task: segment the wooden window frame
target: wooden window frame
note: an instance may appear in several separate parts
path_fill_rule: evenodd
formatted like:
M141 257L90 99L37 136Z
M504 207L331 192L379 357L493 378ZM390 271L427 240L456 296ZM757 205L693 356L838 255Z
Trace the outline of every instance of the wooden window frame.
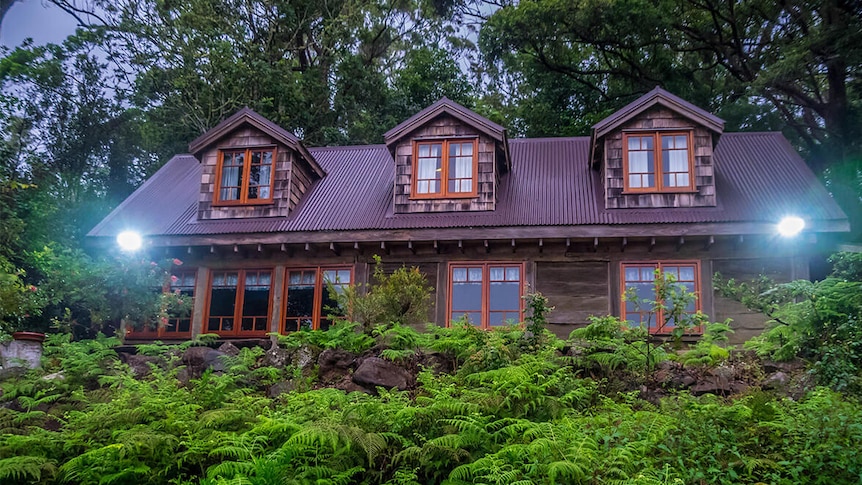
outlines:
M216 173L216 179L214 185L213 206L240 206L263 205L273 204L274 198L274 190L278 151L275 145L271 146L239 147L227 147L218 149L218 159ZM268 151L272 153L272 163L269 188L269 198L265 199L249 199L248 197L251 167L251 152L264 152ZM242 184L240 187L240 198L237 200L221 200L222 179L222 175L225 153L244 152L244 160L249 161L243 165L242 178Z
M255 337L264 336L269 332L272 316L272 308L273 304L275 272L273 268L267 267L260 268L245 268L241 269L227 268L228 269L221 268L210 271L207 287L204 316L202 324L202 333L213 333L223 337ZM245 290L245 275L247 271L250 272L260 272L269 271L270 275L269 296L267 306L266 329L262 331L242 331L242 313L244 304ZM234 313L233 317L234 321L234 330L230 332L218 331L213 331L209 330L209 323L211 308L212 290L215 274L222 272L237 272L237 281Z
M624 297L627 290L625 275L625 271L627 267L648 267L662 271L664 266L693 266L695 278L694 280L696 297L694 311L689 313L695 313L701 311L702 307L702 292L701 269L700 260L663 260L659 261L625 261L620 263L619 273L620 277L620 301L621 305L620 310L621 320L626 321L627 319L626 303ZM650 334L661 335L668 335L673 331L673 327L665 327L663 311L660 308L658 312L655 316L655 327L651 326L648 330ZM691 328L687 334L694 335L698 335L702 334L703 330L701 326Z
M453 320L452 308L453 282L454 284L453 273L455 268L482 268L481 313L481 323L476 327L486 330L490 330L502 327L498 326L490 325L490 272L489 268L493 266L512 267L519 267L519 290L518 309L519 323L524 312L524 303L523 298L525 286L525 262L509 262L505 261L487 262L450 262L447 269L448 277L448 294L446 308L446 326L450 328Z
M131 339L158 339L162 340L175 339L187 339L191 338L192 330L192 326L194 322L193 304L192 309L188 316L184 318L189 319L189 330L184 332L167 332L165 326L161 325L157 325L155 330L137 329L131 326L127 327L125 333L125 337ZM192 286L192 301L196 298L195 292L197 283L197 268L185 268L181 270L171 271L171 276L175 276L185 274L193 274L194 278ZM162 286L161 291L165 293L175 290L169 281ZM179 319L178 317L171 317L168 324L172 323L176 325Z
M623 146L622 155L624 193L642 194L647 193L688 193L696 191L694 161L693 130L670 130L668 131L637 131L623 132L622 142ZM685 187L663 187L662 151L661 136L687 136L689 185ZM628 141L629 137L653 137L653 146L655 187L630 187L629 182L629 156Z
M455 199L474 198L478 196L478 138L447 138L414 140L412 148L411 173L411 199ZM449 192L448 188L449 180L449 147L450 143L460 144L473 143L472 165L473 171L472 178L472 192ZM420 194L417 192L419 153L419 146L424 145L434 145L441 144L441 192Z
M279 323L279 333L284 334L298 330L287 330L287 323L288 317L287 313L288 297L290 282L290 273L298 271L316 271L313 297L312 326L311 330L319 330L321 318L323 318L323 310L321 307L323 300L323 292L326 290L323 279L323 273L326 271L350 271L350 281L348 285L355 285L355 273L353 265L335 265L302 266L294 267L286 267L284 274L284 282L282 290L281 320Z

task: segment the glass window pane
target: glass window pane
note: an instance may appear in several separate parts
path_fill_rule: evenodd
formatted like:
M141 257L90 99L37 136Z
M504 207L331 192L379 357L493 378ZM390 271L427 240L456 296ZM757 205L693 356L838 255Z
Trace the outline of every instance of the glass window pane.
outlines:
M467 268L453 268L453 282L467 282Z
M678 148L687 148L687 136L682 135L678 135L676 136L675 137L675 147Z
M452 288L452 297L451 297L453 313L468 311L481 311L482 307L482 284L478 282L472 283L453 283Z
M288 290L286 315L289 317L309 317L313 315L314 291L314 286L291 286Z
M520 302L520 284L508 282L506 283L490 283L489 297L490 299L490 311L507 310L519 311Z
M316 272L314 271L306 271L302 273L302 284L305 285L311 284L312 285L316 283Z
M213 288L210 297L210 316L231 316L235 314L236 297L237 295L236 288Z
M468 280L472 282L473 281L482 281L482 268L469 268L468 271Z
M692 266L681 266L679 269L679 277L680 281L695 281L695 268Z
M636 267L625 267L625 282L638 281L640 278L640 268Z
M489 281L503 281L505 278L505 268L501 267L490 267L490 274Z
M506 278L505 276L506 281L520 281L520 267L507 267L506 270Z

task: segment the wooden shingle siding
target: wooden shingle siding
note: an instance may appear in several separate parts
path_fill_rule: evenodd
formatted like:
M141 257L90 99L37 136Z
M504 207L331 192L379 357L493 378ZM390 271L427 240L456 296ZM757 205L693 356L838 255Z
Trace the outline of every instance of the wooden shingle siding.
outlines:
M604 171L606 208L611 209L642 208L699 207L716 207L715 175L714 177L712 134L706 129L666 108L658 106L650 109L605 137L604 144L605 156ZM623 130L666 130L668 129L693 130L693 149L695 191L690 193L648 193L624 194ZM662 160L655 160L656 165Z
M311 185L313 176L305 164L297 163L298 158L295 151L285 146L256 128L249 126L244 126L232 132L202 154L201 158L202 172L198 216L198 220L209 220L239 218L274 217L285 217L298 203ZM217 167L220 150L228 148L263 147L276 145L276 159L274 167L273 204L241 206L212 206L219 183L217 179Z
M475 129L444 113L403 138L395 148L395 160L394 213L481 211L491 211L495 209L497 200L498 174L497 170L495 141L480 133ZM478 165L477 196L472 198L455 198L411 199L413 160L413 139L420 138L470 137L475 136L478 140L477 167Z

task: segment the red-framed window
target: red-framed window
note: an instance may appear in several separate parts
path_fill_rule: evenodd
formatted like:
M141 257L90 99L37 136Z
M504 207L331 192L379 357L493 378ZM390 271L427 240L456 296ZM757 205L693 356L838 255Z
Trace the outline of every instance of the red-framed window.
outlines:
M348 266L327 267L287 268L285 272L285 290L283 320L281 328L284 333L301 330L327 330L332 322L329 316L333 313L338 313L338 302L329 291L330 287L336 292L340 292L353 283L353 269Z
M414 141L412 192L412 198L452 198L473 197L477 195L478 162L478 139L458 139L452 140Z
M672 318L666 321L665 311L659 307L655 312L653 306L648 302L657 300L656 275L657 270L662 274L672 276L676 286L696 295L696 299L688 303L685 312L692 314L700 310L700 300L701 290L699 261L670 261L668 262L630 262L621 264L622 318L630 322L632 326L648 326L649 332L656 334L666 334L673 331L674 323ZM702 333L702 328L696 327L691 329L691 333Z
M219 158L216 177L218 182L213 203L217 205L271 204L273 195L274 167L276 156L276 151L274 147L262 148L224 149L219 152Z
M261 336L266 334L270 317L272 286L272 269L249 269L247 270L213 270L210 280L205 332L227 337L236 336Z
M191 337L191 328L192 316L190 312L188 315L169 315L167 322L157 322L147 323L140 327L127 327L126 332L127 338L156 339L186 339ZM197 270L192 268L180 270L172 270L170 280L161 290L174 292L186 298L191 302L194 298Z
M523 309L523 297L524 263L449 263L449 293L448 310L449 322L465 318L472 324L485 329L520 322Z
M632 132L623 134L624 189L630 192L661 192L694 191L692 136L690 132Z

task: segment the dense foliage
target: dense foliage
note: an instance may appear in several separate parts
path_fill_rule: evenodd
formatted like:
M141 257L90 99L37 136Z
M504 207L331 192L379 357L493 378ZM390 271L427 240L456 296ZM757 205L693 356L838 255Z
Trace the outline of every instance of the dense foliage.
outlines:
M2 401L10 403L0 409L0 480L4 483L340 483L421 484L604 483L856 483L862 475L862 461L855 447L862 437L862 405L821 387L796 400L756 391L727 400L713 396L672 395L655 404L640 399L637 391L612 391L555 350L568 344L548 336L543 347L524 352L524 331L483 332L469 327L435 330L424 335L399 326L398 333L410 333L419 353L437 351L462 356L458 369L451 374L420 371L416 390L399 392L379 389L376 396L318 387L313 375L294 367L277 368L262 366L264 350L247 348L226 360L226 373L209 371L183 385L178 379L179 369L165 362L144 379L136 379L111 348L117 341L103 339L72 343L59 335L48 341L45 371L4 383ZM315 332L317 341L362 338L362 333L340 333L337 325L327 332ZM289 378L296 388L273 398L266 394L267 385ZM171 355L178 355L151 345L141 351ZM309 331L286 338L304 340ZM43 375L62 370L62 377Z

